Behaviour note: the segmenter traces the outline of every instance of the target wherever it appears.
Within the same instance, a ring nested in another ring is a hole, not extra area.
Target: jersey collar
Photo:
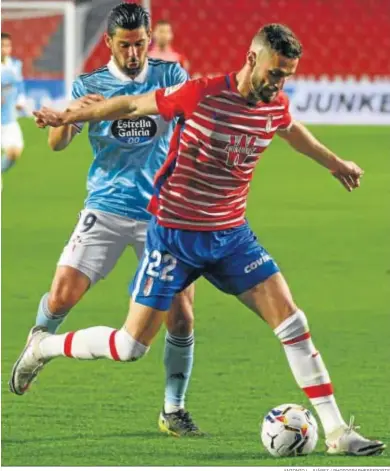
[[[233,72],[231,73],[226,75],[226,81],[228,90],[233,91],[231,92],[239,93],[237,86],[237,82],[236,75],[237,77],[237,72]]]
[[[107,65],[109,72],[116,78],[124,82],[129,82],[144,83],[146,80],[147,75],[149,66],[147,57],[143,68],[141,72],[133,79],[122,72],[115,63],[113,59],[114,58],[111,58]]]

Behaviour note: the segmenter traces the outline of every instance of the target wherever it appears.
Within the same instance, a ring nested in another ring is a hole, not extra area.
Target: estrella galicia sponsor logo
[[[265,263],[271,260],[271,256],[267,254],[254,261],[249,264],[244,268],[244,272],[247,274],[253,271],[264,264]]]
[[[157,125],[154,119],[153,119],[148,116],[145,116],[134,119],[123,119],[117,120],[112,123],[111,130],[113,136],[122,142],[129,144],[135,144],[147,142],[155,136],[157,132]]]

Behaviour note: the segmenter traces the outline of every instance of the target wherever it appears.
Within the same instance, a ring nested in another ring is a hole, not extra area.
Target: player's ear
[[[152,41],[152,31],[150,28],[147,32],[148,40],[148,44],[150,45]]]
[[[112,39],[107,33],[106,31],[104,34],[104,39],[105,43],[107,46],[107,47],[111,49],[112,45]]]
[[[250,66],[251,70],[253,70],[256,64],[257,54],[253,51],[249,50],[247,53],[247,55],[246,60],[248,65]]]

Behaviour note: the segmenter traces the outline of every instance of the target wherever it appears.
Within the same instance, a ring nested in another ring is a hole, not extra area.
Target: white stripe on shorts
[[[134,290],[132,294],[134,301],[139,292],[140,288],[141,281],[144,275],[144,273],[149,263],[149,253],[145,248],[145,257],[142,263],[142,265],[137,277]]]

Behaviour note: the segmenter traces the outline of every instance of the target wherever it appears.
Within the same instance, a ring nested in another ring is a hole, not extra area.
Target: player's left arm
[[[337,170],[340,164],[341,160],[337,155],[320,142],[318,140],[303,124],[293,119],[287,129],[283,130],[277,131],[278,135],[288,142],[289,145],[299,152],[311,158],[331,171]]]
[[[289,145],[299,152],[309,157],[321,165],[330,170],[334,177],[338,179],[349,192],[360,186],[360,179],[364,172],[357,164],[351,161],[346,161],[340,158],[333,152],[319,141],[302,123],[292,120],[288,128],[282,131],[278,131],[278,135],[287,141]]]
[[[299,152],[309,157],[329,170],[335,178],[337,178],[349,192],[360,186],[360,179],[364,172],[358,165],[350,161],[345,161],[337,156],[336,154],[323,144],[301,123],[293,119],[289,110],[289,100],[286,94],[282,92],[280,97],[281,103],[283,103],[285,108],[282,122],[276,133],[290,144],[289,145]]]

